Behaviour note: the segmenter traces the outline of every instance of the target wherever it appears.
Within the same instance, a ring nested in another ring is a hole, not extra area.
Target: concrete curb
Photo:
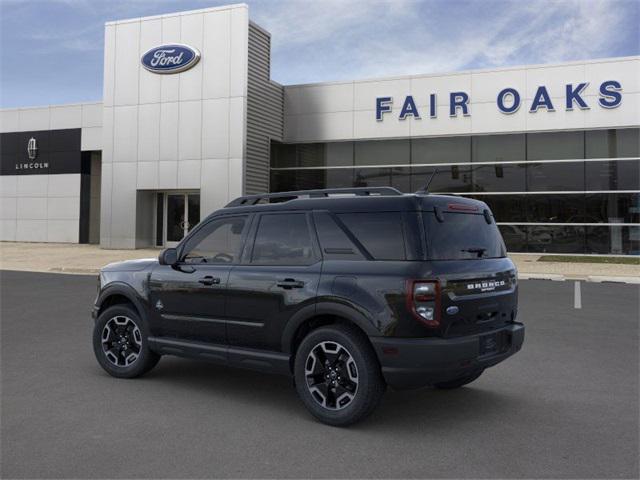
[[[629,284],[636,284],[640,285],[640,277],[626,276],[601,276],[587,275],[589,276],[572,275],[568,276],[560,274],[525,273],[517,275],[519,280],[541,280],[564,281],[583,281],[595,283],[610,282]]]
[[[631,284],[640,284],[640,277],[618,276],[589,276],[588,279],[589,282],[598,282],[596,283],[605,282],[613,282]]]
[[[99,268],[85,268],[63,267],[55,267],[49,269],[48,272],[55,273],[83,274],[95,274],[99,273]]]
[[[558,274],[531,273],[526,273],[522,274],[519,274],[518,277],[521,280],[529,280],[533,279],[542,280],[563,281],[566,279],[564,275]]]

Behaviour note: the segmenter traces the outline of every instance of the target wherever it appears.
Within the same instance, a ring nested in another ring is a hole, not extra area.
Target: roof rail
[[[331,195],[338,195],[351,194],[357,196],[370,196],[374,195],[383,196],[391,196],[404,195],[398,190],[391,187],[364,187],[360,188],[345,188],[305,190],[253,195],[239,197],[229,203],[225,207],[251,206],[259,203],[263,200],[275,200],[280,199],[281,202],[303,198],[325,198]]]

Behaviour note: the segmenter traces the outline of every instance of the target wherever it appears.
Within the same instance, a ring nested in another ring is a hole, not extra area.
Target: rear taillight
[[[407,283],[407,306],[417,320],[432,328],[440,326],[440,287],[438,281],[414,280]]]

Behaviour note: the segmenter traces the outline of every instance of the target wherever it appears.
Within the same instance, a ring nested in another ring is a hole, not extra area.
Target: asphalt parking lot
[[[166,356],[148,376],[134,380],[115,380],[101,370],[94,359],[90,341],[92,323],[88,314],[97,289],[95,277],[1,271],[1,478],[58,478],[347,477],[638,478],[639,380],[639,289],[637,285],[581,283],[581,308],[576,309],[575,282],[521,281],[520,318],[528,325],[524,348],[518,355],[488,371],[472,385],[455,391],[428,390],[387,393],[380,408],[365,422],[345,430],[319,424],[308,415],[287,379]]]

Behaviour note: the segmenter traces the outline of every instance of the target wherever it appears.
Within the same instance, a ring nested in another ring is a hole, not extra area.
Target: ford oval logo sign
[[[199,62],[200,56],[200,52],[196,49],[187,45],[179,44],[169,44],[155,47],[147,51],[141,58],[141,62],[144,68],[154,73],[165,74],[178,73],[189,69]]]

